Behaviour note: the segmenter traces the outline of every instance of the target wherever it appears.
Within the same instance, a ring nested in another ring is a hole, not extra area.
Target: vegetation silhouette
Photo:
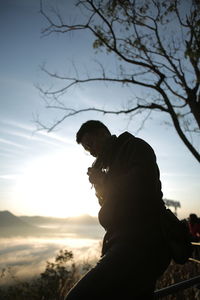
[[[14,300],[23,300],[27,299],[32,300],[62,300],[67,292],[80,278],[91,266],[89,263],[84,263],[81,265],[74,263],[74,256],[72,252],[65,249],[59,251],[55,258],[54,262],[47,261],[45,270],[38,277],[27,280],[21,280],[15,276],[11,268],[3,269],[1,272],[1,279],[5,279],[6,276],[13,281],[7,285],[5,284],[0,287],[0,300]]]
[[[200,59],[199,55],[200,47],[199,39],[200,27],[199,15],[200,9],[199,0],[185,1],[180,0],[170,1],[163,0],[157,1],[141,1],[137,0],[115,1],[88,0],[74,1],[74,10],[78,15],[80,20],[76,24],[76,18],[72,21],[66,18],[68,7],[63,7],[61,14],[54,5],[54,11],[48,7],[45,1],[41,0],[41,7],[40,11],[47,24],[42,31],[43,36],[58,34],[66,35],[82,33],[88,34],[89,42],[97,56],[97,65],[89,65],[89,69],[82,73],[80,65],[75,66],[72,75],[69,69],[65,72],[56,73],[43,66],[42,70],[57,82],[62,83],[51,87],[38,87],[45,99],[45,108],[54,109],[61,112],[61,117],[50,126],[36,120],[39,127],[51,131],[66,119],[77,114],[92,111],[105,114],[126,115],[130,116],[130,120],[138,113],[144,112],[142,125],[149,118],[150,113],[156,111],[169,117],[165,124],[172,125],[176,131],[178,136],[196,160],[200,163],[200,156],[198,146],[198,141],[200,125],[199,89],[200,85]],[[102,108],[98,105],[88,106],[77,102],[72,108],[66,98],[62,101],[60,97],[76,86],[102,82],[112,87],[113,84],[120,85],[126,89],[132,87],[135,93],[125,109],[121,109],[116,105],[114,109]],[[114,60],[115,67],[109,66],[107,56]],[[143,94],[137,92],[137,87],[142,87]]]
[[[2,278],[11,277],[13,281],[13,284],[1,285],[0,290],[0,300],[53,300],[63,300],[65,295],[74,284],[88,271],[92,268],[92,264],[85,262],[79,264],[75,262],[73,252],[64,249],[59,251],[55,258],[54,262],[47,261],[45,270],[36,278],[29,280],[20,280],[12,273],[12,269],[9,268],[1,270],[0,283]],[[200,264],[189,262],[183,265],[176,264],[173,261],[157,283],[156,289],[159,289],[192,277],[200,274]],[[170,300],[185,299],[190,300],[199,299],[200,295],[200,290],[194,287],[193,287],[168,296],[161,299]]]

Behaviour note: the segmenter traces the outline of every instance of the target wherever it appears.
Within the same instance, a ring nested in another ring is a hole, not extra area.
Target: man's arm
[[[89,177],[89,180],[93,185],[95,189],[95,194],[98,199],[100,206],[102,206],[104,201],[104,196],[103,198],[104,192],[104,188],[105,176],[105,172],[103,172],[100,170],[96,168],[90,168],[92,167],[88,168],[88,172],[87,173]]]
[[[150,195],[160,191],[161,189],[161,184],[159,178],[159,172],[158,167],[156,161],[156,157],[152,148],[144,141],[140,139],[136,138],[131,138],[121,146],[111,167],[109,172],[107,174],[105,182],[104,195],[105,198],[123,198],[127,196],[136,197],[144,195]]]

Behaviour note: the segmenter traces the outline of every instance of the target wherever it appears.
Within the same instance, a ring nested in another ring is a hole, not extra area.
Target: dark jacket
[[[105,171],[105,176],[103,192],[103,203],[98,215],[100,224],[105,228],[106,232],[104,239],[102,254],[105,254],[108,249],[116,242],[127,243],[127,246],[136,249],[137,245],[157,242],[157,244],[162,243],[162,239],[159,227],[159,209],[163,206],[161,186],[159,171],[156,161],[156,157],[153,150],[150,145],[143,140],[135,137],[126,131],[118,137],[112,136],[110,143],[104,150],[102,154],[94,163]]]

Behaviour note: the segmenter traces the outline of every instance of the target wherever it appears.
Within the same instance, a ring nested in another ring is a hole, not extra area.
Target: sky
[[[65,217],[83,214],[97,215],[99,207],[92,188],[88,181],[86,173],[93,160],[75,141],[76,132],[80,128],[81,124],[89,119],[98,119],[104,122],[110,129],[112,134],[118,135],[126,130],[146,140],[155,150],[160,171],[164,198],[180,202],[181,206],[178,210],[178,217],[183,218],[188,217],[189,213],[195,213],[200,216],[200,172],[199,164],[178,137],[173,127],[165,125],[166,118],[159,114],[155,114],[145,123],[143,129],[137,132],[141,125],[141,115],[137,116],[131,120],[126,116],[103,115],[99,113],[85,113],[67,119],[51,133],[44,131],[37,131],[36,121],[37,115],[44,124],[49,124],[62,115],[60,111],[46,109],[41,95],[37,87],[39,85],[43,87],[54,86],[55,82],[41,71],[41,66],[45,64],[49,70],[66,74],[71,74],[74,64],[82,72],[88,72],[96,57],[91,45],[91,37],[83,33],[64,36],[58,35],[42,37],[41,30],[45,27],[46,22],[39,12],[39,0],[2,0],[0,6],[0,129],[0,210],[8,210],[17,215],[37,215]],[[95,83],[71,89],[68,94],[63,96],[69,105],[77,107],[92,106],[115,108],[121,108],[126,105],[126,101],[131,99],[134,93],[133,89],[126,90],[120,86],[112,85],[108,86]],[[67,17],[72,20],[80,16],[74,16],[72,1],[67,1]],[[99,54],[98,59],[115,65],[115,61],[111,62],[109,57]]]

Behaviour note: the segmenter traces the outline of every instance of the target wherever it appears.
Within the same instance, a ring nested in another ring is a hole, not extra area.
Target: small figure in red
[[[200,218],[198,218],[196,214],[193,213],[189,215],[189,229],[191,234],[195,241],[200,241]]]

